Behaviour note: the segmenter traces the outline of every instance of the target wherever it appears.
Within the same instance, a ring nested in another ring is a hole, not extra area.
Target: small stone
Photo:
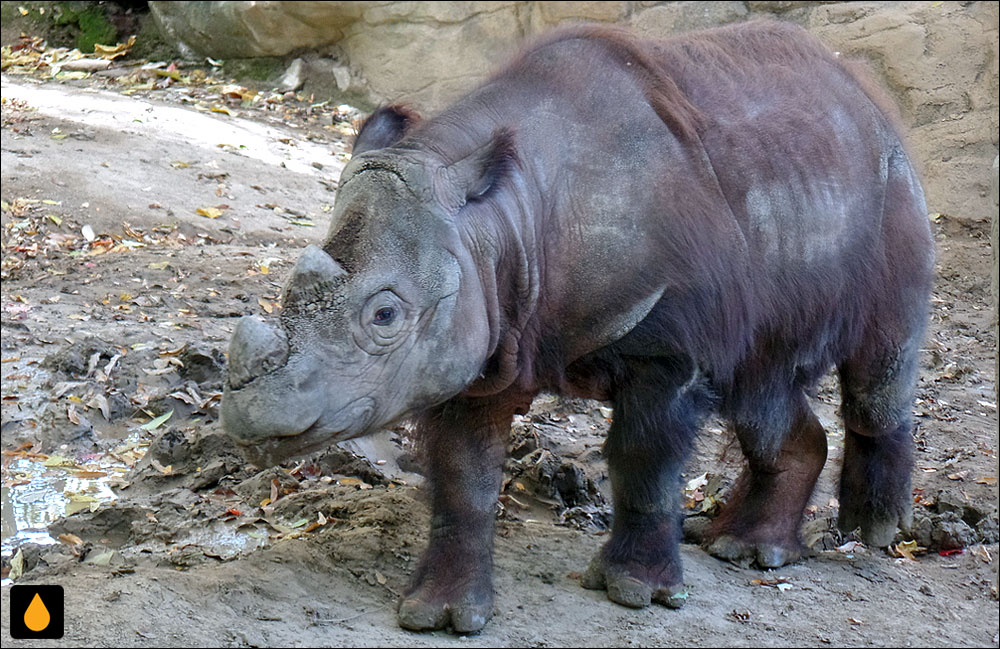
[[[305,66],[302,58],[295,58],[277,83],[276,90],[282,93],[293,92],[301,88],[305,80]]]
[[[931,549],[938,551],[964,548],[974,543],[975,533],[955,512],[946,512],[940,516],[931,535],[932,539]]]

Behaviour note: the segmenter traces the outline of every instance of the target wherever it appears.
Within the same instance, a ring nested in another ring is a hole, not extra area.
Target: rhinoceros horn
[[[328,254],[317,245],[309,245],[297,261],[285,290],[284,301],[289,302],[308,302],[318,300],[329,293],[339,280],[347,276],[347,272]]]

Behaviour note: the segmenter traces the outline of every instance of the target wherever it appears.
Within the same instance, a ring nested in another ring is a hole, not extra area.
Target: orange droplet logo
[[[25,612],[24,617],[24,622],[27,628],[35,632],[39,632],[45,629],[49,625],[51,617],[39,594],[35,593],[34,597]]]

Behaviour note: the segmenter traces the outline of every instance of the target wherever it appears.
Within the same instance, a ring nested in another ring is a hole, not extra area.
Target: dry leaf
[[[220,209],[213,207],[203,207],[196,210],[197,213],[208,218],[215,219],[220,217],[224,213]]]
[[[153,467],[158,471],[164,475],[172,475],[172,465],[164,466],[154,458],[151,458],[150,462]]]
[[[106,421],[111,421],[110,410],[110,406],[107,398],[103,395],[96,395],[86,404],[88,408],[94,408],[99,409]]]
[[[70,467],[74,472],[75,477],[83,479],[95,479],[108,476],[108,474],[103,471],[95,471],[79,469],[74,468]]]
[[[59,541],[67,545],[73,546],[74,545],[79,545],[83,543],[83,540],[78,536],[74,534],[69,533],[61,534],[57,537]]]
[[[917,561],[914,554],[925,552],[926,548],[918,546],[917,541],[904,541],[890,547],[895,556],[905,558],[912,561]]]
[[[100,566],[108,566],[115,553],[115,550],[106,550],[106,551],[88,554],[85,560],[84,558],[84,563]]]
[[[148,431],[153,431],[168,420],[169,420],[174,412],[172,408],[170,411],[151,420],[139,427],[142,429]]]
[[[70,516],[78,512],[86,510],[93,511],[97,509],[100,503],[94,496],[83,494],[71,494],[65,505],[64,511],[66,516]]]
[[[13,556],[10,561],[10,570],[8,577],[14,582],[22,576],[24,567],[24,559],[22,549],[18,548],[17,552]]]
[[[114,46],[95,44],[95,53],[106,59],[111,60],[126,55],[136,41],[136,36],[132,34],[126,43],[119,43]]]

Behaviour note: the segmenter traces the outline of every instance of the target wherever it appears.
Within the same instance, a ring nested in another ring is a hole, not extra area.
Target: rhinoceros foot
[[[408,592],[401,600],[397,614],[398,623],[404,628],[417,631],[442,629],[450,626],[455,633],[476,633],[482,629],[493,613],[493,591],[490,573],[481,574],[480,570],[473,569],[466,575],[454,575],[459,571],[443,570],[439,572],[425,571],[416,577]]]
[[[713,556],[739,564],[754,565],[764,569],[777,568],[800,559],[804,551],[798,541],[794,539],[790,542],[777,542],[758,540],[751,540],[727,534],[721,534],[713,538],[706,546],[706,551]]]
[[[885,547],[891,545],[897,534],[897,529],[908,530],[912,524],[912,514],[909,508],[904,505],[901,512],[883,512],[861,511],[846,507],[842,504],[838,518],[838,528],[845,533],[849,533],[857,528],[861,529],[862,538],[870,547]]]
[[[671,566],[654,567],[614,563],[599,553],[591,562],[581,581],[582,587],[593,590],[606,590],[609,599],[619,604],[633,608],[643,608],[653,602],[672,608],[679,608],[685,603],[687,596],[683,583],[679,578],[679,570]]]

